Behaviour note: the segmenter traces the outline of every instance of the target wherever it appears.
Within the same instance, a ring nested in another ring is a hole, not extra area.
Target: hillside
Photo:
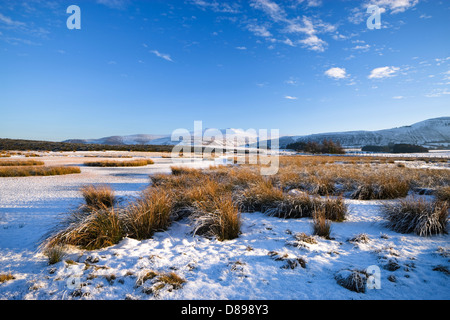
[[[285,147],[289,144],[295,142],[303,142],[312,141],[321,142],[325,139],[340,143],[343,147],[361,147],[367,145],[374,145],[383,146],[391,144],[411,144],[429,147],[444,146],[450,146],[450,117],[440,117],[442,118],[429,119],[409,126],[373,131],[357,131],[324,133],[301,136],[286,136],[280,137],[280,146]],[[120,145],[174,145],[180,142],[171,140],[171,135],[137,134],[135,135],[106,137],[98,139],[74,139],[63,141],[72,143],[85,144]],[[258,140],[258,136],[247,132],[241,129],[224,129],[220,131],[224,139],[213,139],[212,136],[217,132],[210,129],[203,130],[204,137],[203,141],[203,145],[222,147],[237,147],[247,145],[255,145]],[[227,139],[225,139],[226,134],[228,134]]]
[[[440,117],[442,118],[429,119],[409,126],[375,131],[359,131],[339,132],[315,134],[303,136],[298,136],[284,137],[280,138],[280,146],[285,146],[290,143],[295,142],[302,142],[313,141],[320,142],[326,139],[341,143],[343,147],[361,147],[367,145],[377,145],[382,146],[392,144],[411,144],[431,147],[438,146],[450,146],[450,117]]]

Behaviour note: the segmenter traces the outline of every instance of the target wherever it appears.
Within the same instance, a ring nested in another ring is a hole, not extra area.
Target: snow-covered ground
[[[57,223],[63,214],[77,207],[82,202],[79,187],[93,183],[109,184],[125,200],[134,197],[149,184],[148,174],[170,171],[170,159],[156,158],[155,165],[141,168],[102,168],[82,167],[82,173],[78,175],[47,177],[0,178],[0,273],[11,273],[16,279],[0,283],[0,299],[81,299],[136,299],[280,299],[284,300],[315,299],[450,299],[450,275],[433,269],[440,265],[450,269],[450,235],[443,235],[426,238],[410,234],[398,234],[384,227],[384,221],[380,214],[381,201],[367,201],[345,200],[349,206],[348,218],[345,222],[332,224],[332,240],[316,238],[317,243],[311,244],[296,240],[295,235],[302,232],[311,234],[312,222],[309,218],[286,220],[267,216],[260,213],[242,213],[242,233],[238,239],[223,242],[192,235],[192,227],[187,219],[176,222],[166,231],[155,234],[153,239],[141,241],[126,238],[117,245],[102,250],[90,251],[72,250],[60,264],[48,265],[47,258],[38,252],[39,242]],[[344,269],[364,269],[374,265],[381,269],[381,288],[359,293],[352,292],[338,285],[335,279],[337,272]],[[156,278],[142,283],[142,277],[151,270],[160,273],[174,272],[187,281],[180,288],[172,290],[168,285],[157,290]],[[47,162],[74,164],[90,159],[71,156],[42,158]],[[349,242],[351,238],[364,232],[370,239],[367,243]],[[212,161],[196,165],[209,166]]]

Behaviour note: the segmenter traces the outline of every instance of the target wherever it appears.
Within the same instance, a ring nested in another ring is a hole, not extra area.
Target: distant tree
[[[285,148],[295,150],[299,152],[305,152],[315,154],[345,154],[344,150],[339,142],[334,142],[331,140],[324,139],[322,143],[319,143],[315,141],[301,142],[295,142],[287,145]]]
[[[376,152],[397,153],[426,153],[430,150],[426,148],[421,146],[408,144],[390,144],[392,145],[384,146],[376,146],[370,145],[362,147],[362,151],[369,152]]]
[[[426,148],[421,146],[408,144],[396,144],[393,146],[392,153],[427,153],[430,151]]]

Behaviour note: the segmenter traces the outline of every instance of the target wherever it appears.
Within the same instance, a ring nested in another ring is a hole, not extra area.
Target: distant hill
[[[409,126],[375,131],[360,131],[338,132],[316,134],[301,136],[286,136],[280,137],[280,147],[284,148],[289,144],[296,142],[308,142],[310,141],[321,142],[325,139],[340,143],[343,147],[350,148],[358,148],[369,145],[374,146],[386,146],[390,144],[407,144],[416,145],[433,148],[439,146],[450,147],[450,117],[440,117],[442,118],[429,119]],[[116,146],[125,145],[157,145],[166,146],[180,143],[176,141],[171,141],[171,135],[137,134],[136,135],[120,136],[114,136],[97,139],[74,139],[63,141],[70,143],[112,145]],[[258,141],[258,136],[253,134],[248,135],[246,131],[238,129],[223,129],[219,131],[225,136],[225,133],[229,133],[228,139],[204,139],[203,145],[229,147],[238,147],[246,145],[256,146]],[[247,142],[242,142],[245,137],[249,138]]]
[[[150,141],[158,139],[168,137],[165,135],[161,135],[139,134],[134,135],[122,136],[114,136],[97,139],[71,139],[62,142],[71,143],[93,144],[112,145],[148,145]],[[160,144],[162,143],[157,143]]]
[[[311,141],[320,142],[325,139],[340,143],[343,146],[349,148],[353,147],[358,148],[368,145],[377,146],[385,146],[391,144],[405,144],[418,145],[426,147],[446,146],[450,146],[450,117],[443,117],[439,118],[430,119],[407,126],[389,129],[374,131],[359,131],[339,132],[315,134],[303,136],[285,136],[280,139],[280,146],[284,147],[289,144],[295,142],[306,142]]]

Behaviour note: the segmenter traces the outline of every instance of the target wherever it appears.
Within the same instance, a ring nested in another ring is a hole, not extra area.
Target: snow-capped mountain
[[[397,128],[374,131],[360,131],[338,132],[315,134],[303,136],[287,136],[280,138],[280,146],[284,147],[290,143],[297,142],[304,142],[313,141],[320,142],[326,139],[336,142],[340,142],[342,146],[350,148],[353,147],[357,148],[368,145],[374,145],[383,146],[391,144],[401,144],[401,143],[425,146],[450,146],[450,117],[440,117],[442,118],[429,119],[412,125]]]
[[[316,134],[301,136],[286,136],[280,137],[279,144],[281,148],[286,147],[289,143],[301,141],[305,142],[310,141],[315,141],[320,142],[326,139],[341,143],[341,145],[348,148],[353,147],[357,148],[367,145],[381,145],[398,144],[402,143],[433,147],[434,146],[450,146],[450,117],[443,117],[425,120],[409,126],[373,131],[360,131],[338,132]],[[220,147],[227,147],[256,146],[259,139],[258,132],[256,131],[229,128],[220,130],[212,129],[204,129],[202,145]],[[75,140],[67,140],[67,142],[114,145],[172,145],[179,144],[181,140],[172,141],[172,135],[159,135],[137,134],[138,135],[104,137],[100,139]],[[194,144],[194,134],[190,133],[192,138],[183,142],[190,144]],[[262,136],[260,140],[265,140]]]
[[[175,135],[174,140],[172,140],[172,135],[150,135],[142,134],[123,136],[114,136],[97,139],[74,139],[63,141],[66,142],[75,143],[94,144],[117,145],[175,145],[180,143],[191,144],[196,144],[194,132],[190,132],[187,137],[180,137],[177,139],[178,135]],[[220,147],[238,147],[248,145],[256,144],[258,140],[258,132],[251,130],[246,131],[241,129],[228,128],[229,129],[205,129],[201,132],[203,137],[202,142],[203,146]]]

